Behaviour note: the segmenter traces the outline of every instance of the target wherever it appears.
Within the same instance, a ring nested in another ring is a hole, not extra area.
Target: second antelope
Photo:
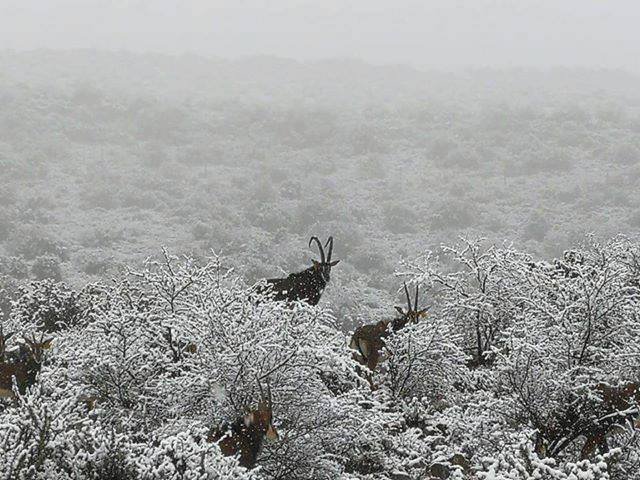
[[[581,459],[589,458],[597,448],[601,454],[609,453],[609,447],[607,437],[617,430],[622,430],[627,426],[634,430],[639,426],[640,382],[629,382],[615,387],[599,383],[596,387],[596,393],[602,399],[593,409],[598,420],[585,429],[586,440],[581,451]]]
[[[270,388],[268,384],[266,398],[259,382],[258,383],[261,398],[257,408],[248,412],[226,428],[219,428],[212,431],[208,437],[208,441],[217,442],[223,454],[227,456],[238,456],[239,464],[249,469],[254,467],[265,437],[270,440],[278,439],[278,434],[272,422],[272,400]]]
[[[38,342],[32,335],[32,338],[23,337],[25,344],[20,346],[20,358],[16,361],[12,363],[4,362],[0,363],[0,397],[13,397],[14,395],[12,388],[14,377],[20,394],[25,393],[27,388],[34,384],[41,367],[45,350],[49,348],[51,343],[51,339],[44,340],[43,335]]]
[[[385,346],[385,339],[390,335],[389,326],[391,326],[391,331],[396,332],[400,330],[410,323],[414,323],[426,315],[428,309],[418,310],[418,300],[419,288],[416,284],[414,304],[412,304],[406,282],[404,286],[408,306],[406,311],[397,306],[395,308],[401,316],[392,319],[382,320],[374,324],[370,324],[361,326],[356,329],[353,334],[350,343],[350,348],[356,351],[355,359],[373,371],[379,362],[382,351]]]
[[[579,439],[585,438],[580,454],[581,460],[591,457],[597,449],[601,455],[609,452],[608,437],[626,430],[632,432],[640,426],[640,382],[626,382],[617,386],[613,386],[602,383],[595,385],[587,398],[579,398],[570,404],[563,415],[559,415],[555,422],[547,424],[536,425],[538,431],[535,441],[535,450],[538,455],[556,456]]]

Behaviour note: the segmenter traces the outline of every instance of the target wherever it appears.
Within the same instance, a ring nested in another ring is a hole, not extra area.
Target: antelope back
[[[249,469],[254,467],[261,447],[262,439],[255,430],[250,427],[246,427],[242,421],[238,421],[226,431],[221,429],[215,431],[209,436],[208,440],[217,443],[222,453],[226,456],[236,456],[241,466]]]
[[[261,448],[263,440],[265,436],[270,440],[277,439],[278,435],[276,430],[272,423],[271,416],[271,412],[267,413],[257,409],[247,413],[242,418],[238,420],[227,429],[222,428],[214,430],[208,437],[208,441],[213,442],[217,442],[223,454],[227,456],[238,456],[240,464],[247,468],[253,468]]]
[[[632,413],[623,414],[622,412],[640,403],[640,382],[629,382],[619,386],[612,386],[604,384],[597,384],[594,391],[601,397],[601,402],[598,406],[597,416],[602,418],[591,426],[588,431],[585,442],[581,451],[581,458],[585,459],[590,457],[598,447],[601,453],[606,453],[609,449],[607,442],[607,436],[614,432],[625,428],[623,424],[628,423],[632,428],[636,428],[640,418],[637,410]]]
[[[366,365],[370,370],[374,370],[379,362],[381,353],[384,346],[384,339],[388,334],[388,326],[390,321],[381,320],[375,324],[364,325],[357,328],[352,336],[350,344],[350,348],[361,355],[355,355],[354,358],[361,363]]]
[[[596,385],[596,392],[601,396],[604,408],[613,408],[620,411],[625,410],[631,404],[636,403],[640,403],[640,382],[629,382],[619,386],[614,387],[603,384]]]
[[[374,324],[362,325],[355,330],[352,336],[352,344],[357,341],[361,342],[372,343],[381,340],[388,335],[387,329],[390,321],[382,320]]]
[[[13,336],[13,333],[9,333],[5,334],[4,333],[0,327],[0,362],[4,362],[6,359],[6,344],[9,339]]]
[[[14,395],[12,388],[14,377],[19,390],[22,390],[28,386],[28,381],[29,373],[26,365],[23,361],[18,363],[0,363],[0,397],[13,397]]]

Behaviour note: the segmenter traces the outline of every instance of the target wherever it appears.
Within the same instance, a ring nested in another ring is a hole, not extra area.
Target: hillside
[[[393,275],[399,261],[463,235],[508,241],[550,259],[591,232],[603,236],[638,232],[640,99],[636,77],[623,72],[576,70],[478,70],[453,73],[425,72],[398,66],[379,67],[348,60],[302,63],[268,56],[231,60],[88,51],[5,53],[0,54],[0,166],[0,239],[3,257],[15,257],[12,268],[24,277],[37,261],[44,265],[27,275],[59,277],[76,285],[111,275],[125,264],[138,264],[164,244],[173,250],[201,256],[213,249],[230,257],[248,282],[302,268],[310,262],[306,242],[311,234],[336,237],[336,254],[342,261],[326,296],[342,315],[352,314],[355,301],[386,308],[397,285]]]

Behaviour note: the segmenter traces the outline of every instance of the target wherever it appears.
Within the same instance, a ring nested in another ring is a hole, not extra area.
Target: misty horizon
[[[323,2],[321,8],[309,2],[280,2],[276,5],[254,0],[241,2],[219,1],[215,2],[193,1],[182,4],[166,0],[158,2],[105,2],[97,0],[78,2],[67,0],[47,3],[38,1],[16,2],[12,0],[0,7],[0,46],[13,50],[93,48],[99,50],[121,50],[144,53],[192,54],[230,59],[249,56],[264,55],[308,61],[336,58],[354,58],[373,64],[405,64],[421,69],[455,70],[468,67],[492,68],[521,67],[549,68],[558,66],[617,69],[640,72],[640,35],[634,24],[640,13],[640,6],[630,1],[601,2],[591,1],[536,2],[529,0],[515,3],[484,0],[480,2],[394,2],[392,6],[386,1],[352,2],[346,6],[341,2]]]

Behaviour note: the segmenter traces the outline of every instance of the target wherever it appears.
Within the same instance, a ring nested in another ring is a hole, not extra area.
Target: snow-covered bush
[[[367,398],[368,386],[357,374],[344,334],[335,325],[335,319],[329,311],[304,304],[287,305],[262,298],[222,265],[217,257],[203,267],[188,258],[179,259],[164,252],[159,260],[149,260],[144,267],[109,285],[92,285],[79,294],[52,282],[34,282],[24,287],[11,315],[11,329],[20,331],[53,330],[54,342],[40,373],[40,381],[25,398],[39,388],[38,399],[59,406],[61,427],[47,435],[53,439],[70,434],[66,422],[93,421],[105,432],[115,432],[132,445],[127,451],[136,453],[143,446],[160,449],[143,455],[151,460],[142,467],[134,464],[135,478],[195,478],[190,465],[202,456],[219,450],[205,441],[208,433],[242,416],[247,409],[255,408],[265,387],[272,393],[274,421],[280,433],[280,441],[265,445],[255,473],[267,478],[335,478],[348,469],[362,468],[366,448],[382,455],[385,413]],[[229,464],[213,458],[209,470],[223,472]],[[13,407],[8,407],[0,416],[13,414]],[[70,405],[60,403],[59,398],[67,398]],[[205,478],[219,478],[202,472]]]
[[[83,291],[75,291],[66,284],[47,279],[39,281],[32,281],[22,285],[19,290],[19,295],[12,309],[10,322],[14,329],[25,330],[27,325],[31,329],[52,332],[67,328],[83,322],[89,310],[93,308],[94,299],[91,286],[86,287]]]
[[[155,480],[159,479],[174,480],[198,480],[202,479],[221,480],[251,480],[259,477],[238,466],[234,458],[222,456],[216,444],[206,442],[201,436],[197,438],[186,432],[181,432],[174,435],[165,437],[141,449],[137,464],[138,468],[137,472],[139,480]]]
[[[635,449],[633,429],[629,423],[634,417],[640,395],[620,396],[623,389],[639,383],[638,364],[640,357],[640,289],[640,245],[620,236],[602,245],[590,239],[584,245],[552,263],[535,261],[528,255],[508,247],[483,247],[480,242],[463,241],[461,247],[446,247],[440,263],[430,253],[408,265],[405,273],[431,287],[431,295],[436,299],[434,312],[445,324],[454,326],[462,339],[462,346],[469,356],[470,380],[456,406],[473,410],[478,401],[493,412],[493,419],[479,427],[472,422],[466,429],[487,439],[486,425],[499,424],[500,444],[505,445],[505,435],[524,434],[533,445],[534,453],[542,458],[553,457],[558,466],[558,479],[581,467],[578,461],[592,459],[596,446],[613,476],[628,472],[628,464],[609,452],[609,448],[617,446]],[[478,444],[477,450],[499,460],[502,448],[491,453],[490,445]],[[601,478],[585,472],[581,478]]]
[[[640,447],[630,423],[637,418],[638,394],[620,392],[637,381],[640,355],[640,245],[622,237],[600,244],[592,241],[553,262],[542,262],[512,248],[465,241],[459,246],[445,247],[440,258],[428,253],[404,265],[401,274],[410,283],[421,285],[431,307],[427,317],[387,336],[384,357],[374,372],[367,372],[355,361],[339,322],[327,308],[275,302],[246,284],[215,256],[206,264],[164,253],[109,284],[90,285],[78,292],[50,281],[23,284],[2,329],[28,335],[39,330],[54,338],[35,383],[25,394],[0,401],[0,478],[123,479],[328,479],[397,480],[420,479],[640,479]],[[254,470],[247,470],[208,439],[256,407],[269,391],[279,440],[263,442]]]

